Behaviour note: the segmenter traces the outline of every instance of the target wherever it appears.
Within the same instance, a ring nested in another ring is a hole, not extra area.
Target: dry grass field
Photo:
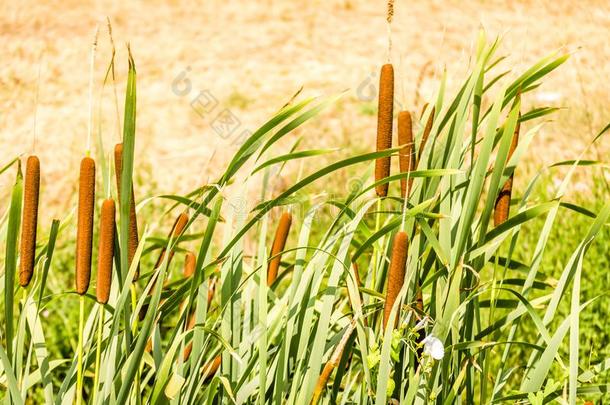
[[[142,193],[156,191],[183,193],[219,171],[223,162],[233,153],[244,131],[254,129],[303,85],[305,94],[332,94],[351,89],[338,105],[327,112],[325,117],[307,128],[316,132],[317,146],[338,146],[366,150],[374,146],[375,88],[379,64],[386,56],[385,2],[352,0],[306,1],[258,1],[184,1],[86,2],[68,0],[40,2],[1,2],[0,7],[0,46],[3,62],[0,66],[0,138],[5,158],[31,152],[39,65],[41,73],[38,103],[36,152],[44,165],[43,191],[47,206],[59,211],[72,204],[76,182],[77,165],[85,146],[89,110],[88,105],[89,54],[95,26],[100,24],[95,80],[94,134],[100,131],[107,146],[118,139],[111,85],[100,98],[104,76],[111,55],[105,19],[111,19],[118,51],[118,93],[122,111],[126,53],[124,43],[130,42],[138,65],[138,141],[136,146],[139,183],[152,185]],[[504,38],[501,54],[509,55],[509,66],[522,67],[555,50],[564,49],[574,53],[567,65],[550,76],[544,86],[525,99],[525,105],[552,105],[566,107],[543,130],[533,146],[534,166],[573,156],[610,117],[610,75],[608,31],[610,24],[610,5],[605,1],[469,1],[441,1],[397,2],[391,57],[397,69],[398,101],[417,112],[436,89],[440,73],[446,67],[450,86],[460,81],[479,28]],[[1,195],[7,195],[13,175],[0,178]]]

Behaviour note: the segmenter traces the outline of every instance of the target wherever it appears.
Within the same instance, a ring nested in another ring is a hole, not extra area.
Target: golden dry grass
[[[185,192],[220,172],[218,166],[236,150],[235,142],[242,130],[253,129],[285,103],[302,84],[306,94],[334,94],[346,88],[354,89],[334,110],[305,129],[329,134],[327,144],[374,150],[375,138],[375,115],[366,112],[375,103],[367,86],[359,89],[368,101],[357,98],[358,87],[370,77],[375,84],[380,65],[387,61],[385,1],[345,0],[290,1],[122,2],[99,1],[93,6],[86,2],[68,1],[0,3],[0,40],[3,62],[0,66],[0,136],[4,162],[18,154],[31,152],[36,83],[39,61],[43,62],[38,111],[36,152],[41,160],[45,206],[57,210],[43,216],[47,219],[74,204],[77,179],[79,161],[85,150],[88,114],[88,66],[90,45],[96,22],[102,22],[94,80],[96,100],[111,51],[103,22],[108,15],[113,23],[119,70],[118,84],[119,100],[122,105],[127,58],[124,43],[129,41],[136,57],[138,75],[137,161],[139,181],[169,193]],[[479,27],[484,27],[490,36],[504,34],[502,53],[510,55],[507,65],[519,69],[559,47],[577,53],[535,93],[525,97],[524,106],[548,103],[566,107],[535,141],[532,155],[544,163],[571,156],[609,119],[610,85],[610,44],[607,40],[610,13],[607,1],[450,1],[396,2],[394,15],[392,60],[396,69],[397,96],[410,110],[420,112],[424,98],[432,96],[439,73],[445,65],[450,73],[449,85],[460,82]],[[118,141],[111,90],[107,89],[103,97],[102,132],[107,151]],[[224,139],[215,134],[210,122],[226,107],[242,122],[234,134]],[[189,103],[201,90],[209,90],[219,102],[212,114],[197,115]],[[186,69],[193,88],[188,95],[178,96],[171,88],[176,77]],[[0,177],[0,194],[5,195],[13,180],[11,175]],[[419,100],[415,93],[419,75],[423,77]],[[208,163],[215,150],[212,166]]]

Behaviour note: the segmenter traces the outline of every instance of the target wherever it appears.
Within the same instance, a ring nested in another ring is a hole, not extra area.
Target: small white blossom
[[[428,316],[424,316],[415,326],[413,330],[418,331],[424,328],[427,324],[429,320],[429,318]]]
[[[424,346],[424,354],[430,355],[433,359],[437,360],[441,360],[444,356],[444,348],[443,344],[440,339],[439,339],[433,335],[428,335],[430,336],[426,336],[422,342]]]

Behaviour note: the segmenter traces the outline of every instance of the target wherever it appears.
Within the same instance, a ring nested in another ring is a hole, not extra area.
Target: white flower
[[[439,339],[433,335],[428,335],[430,336],[426,336],[422,342],[424,346],[424,354],[430,355],[433,359],[437,360],[441,360],[444,356],[444,348],[443,344],[440,339]]]
[[[428,316],[424,316],[415,326],[413,330],[418,331],[422,329],[428,324],[429,318]]]

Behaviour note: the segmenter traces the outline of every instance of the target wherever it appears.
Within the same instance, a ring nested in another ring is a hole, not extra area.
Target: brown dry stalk
[[[385,330],[391,313],[392,308],[401,289],[404,283],[405,271],[408,249],[408,238],[406,233],[401,231],[396,234],[393,243],[392,252],[388,277],[386,297],[384,308],[383,326]],[[396,322],[398,319],[398,314],[396,317]]]
[[[415,170],[416,158],[414,149],[411,114],[407,111],[401,111],[398,116],[398,139],[399,145],[404,145],[399,154],[399,162],[400,172],[403,173],[411,172]],[[408,181],[408,183],[406,178],[401,180],[401,195],[404,199],[410,191],[413,182],[413,178],[409,178]]]
[[[36,245],[37,225],[39,198],[40,176],[40,163],[37,156],[33,155],[27,158],[24,191],[24,196],[22,222],[22,231],[20,245],[20,252],[21,256],[19,276],[19,282],[20,286],[25,287],[29,284],[33,274],[35,262]]]
[[[129,225],[128,248],[128,260],[130,266],[137,249],[139,241],[138,229],[135,205],[134,189],[132,183],[131,192],[131,196],[129,210]],[[114,151],[115,167],[115,172],[118,194],[120,200],[121,186],[121,182],[123,155],[123,143],[119,143],[115,145]],[[140,269],[139,262],[133,277],[134,282],[139,278]]]
[[[93,229],[95,196],[95,163],[93,159],[89,157],[82,158],[80,167],[79,190],[78,207],[77,230],[76,253],[76,292],[82,296],[87,292],[90,280]]]
[[[379,152],[391,148],[392,144],[393,98],[394,100],[394,72],[392,64],[384,64],[381,69],[379,89],[376,149]],[[391,156],[378,158],[375,163],[375,182],[379,181],[389,176],[390,172]],[[388,188],[388,183],[376,186],[376,196],[383,197],[387,196]]]
[[[511,174],[503,186],[499,193],[495,203],[494,216],[494,225],[496,227],[504,222],[508,219],[510,210],[510,204],[512,192],[513,178],[513,174]],[[507,159],[507,163],[509,161],[518,145],[520,129],[520,123],[518,122],[514,132]]]
[[[275,234],[270,255],[271,259],[268,265],[267,274],[267,284],[270,286],[276,280],[281,260],[281,253],[284,249],[291,225],[292,221],[292,215],[288,212],[284,212],[281,217]]]
[[[115,221],[115,202],[111,199],[105,199],[102,205],[100,220],[100,229],[98,259],[97,288],[97,301],[102,304],[106,304],[109,298],[111,283],[113,263],[114,251]]]
[[[174,223],[168,236],[168,240],[173,240],[173,241],[182,234],[189,220],[189,216],[186,212],[182,212],[177,218]],[[155,269],[159,267],[164,261],[167,248],[163,247],[158,259],[154,267]],[[170,249],[168,260],[168,268],[174,254],[174,249]]]
[[[434,119],[435,113],[435,107],[432,107],[432,109],[429,116],[424,129],[418,151],[418,159],[420,160],[423,154],[424,148],[426,144],[430,134],[432,127]],[[424,110],[425,112],[425,108],[424,106]],[[422,114],[423,116],[423,111]]]
[[[316,405],[333,371],[338,365],[351,334],[354,332],[356,324],[355,320],[352,320],[328,361],[325,365],[318,379],[311,402],[312,405]]]

